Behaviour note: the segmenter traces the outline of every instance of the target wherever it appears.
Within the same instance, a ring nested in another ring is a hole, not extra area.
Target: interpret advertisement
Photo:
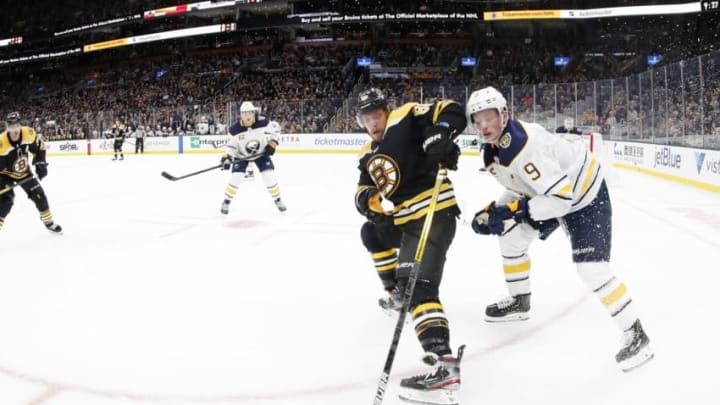
[[[696,186],[707,190],[720,192],[720,151],[663,145],[627,142],[613,142],[609,143],[612,145],[612,158],[616,167],[635,170],[662,178]]]
[[[207,153],[222,152],[225,145],[228,139],[227,135],[191,135],[187,136],[181,136],[179,153]]]

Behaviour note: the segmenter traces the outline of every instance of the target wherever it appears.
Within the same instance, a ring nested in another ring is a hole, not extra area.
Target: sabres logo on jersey
[[[400,183],[400,172],[398,164],[390,156],[383,154],[378,154],[371,157],[367,164],[367,170],[373,181],[382,195],[387,198],[392,195]]]
[[[506,149],[511,145],[512,136],[509,132],[505,132],[500,138],[498,142],[498,144],[501,148]]]
[[[259,140],[255,139],[250,139],[252,140],[248,140],[245,146],[245,150],[248,156],[254,155],[258,153],[260,150],[261,144]]]

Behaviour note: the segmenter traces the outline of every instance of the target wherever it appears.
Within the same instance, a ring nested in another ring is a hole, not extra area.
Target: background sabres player
[[[578,128],[575,126],[573,118],[566,118],[564,121],[564,125],[560,127],[559,127],[554,131],[557,133],[566,133],[573,134],[582,135],[582,131]]]
[[[648,337],[644,332],[624,283],[614,276],[609,265],[611,245],[611,203],[601,167],[595,156],[580,143],[571,141],[550,133],[539,125],[509,118],[505,98],[495,88],[487,87],[472,93],[467,105],[467,112],[473,125],[486,143],[484,158],[486,168],[507,190],[498,200],[476,214],[472,227],[478,234],[499,234],[505,277],[511,296],[486,308],[486,319],[490,321],[527,319],[530,306],[530,259],[527,253],[529,245],[537,235],[536,227],[547,233],[545,221],[559,218],[571,241],[573,261],[581,278],[597,296],[624,333],[622,346],[615,359],[625,372],[652,358]]]
[[[387,299],[381,300],[381,307],[401,308],[403,293],[418,244],[439,163],[452,170],[456,170],[460,150],[453,140],[466,125],[464,110],[452,100],[426,104],[409,103],[389,112],[387,100],[381,91],[373,88],[360,93],[358,100],[358,122],[373,139],[360,158],[360,175],[355,200],[357,209],[370,220],[363,225],[361,236],[364,244],[372,254],[385,288],[394,292]],[[403,379],[401,383],[403,399],[428,403],[453,403],[460,384],[460,366],[462,347],[454,358],[450,345],[448,320],[439,298],[439,289],[447,251],[455,235],[457,217],[459,213],[451,182],[447,180],[442,186],[424,254],[409,309],[420,344],[427,354],[423,359],[433,368],[425,374]],[[380,199],[388,199],[395,207],[389,212],[385,212]]]
[[[46,154],[44,143],[31,127],[21,126],[19,113],[13,112],[7,116],[7,129],[0,134],[0,230],[3,226],[5,219],[11,210],[14,203],[15,192],[11,187],[14,183],[18,183],[37,207],[42,221],[50,232],[60,233],[62,229],[60,225],[54,223],[46,195],[38,180],[44,178],[48,173],[47,169]],[[38,178],[34,177],[30,167],[29,154],[33,155],[32,166],[34,166]]]
[[[230,203],[236,195],[240,184],[244,177],[249,163],[254,162],[260,172],[263,181],[278,210],[283,212],[287,209],[280,196],[280,192],[274,169],[274,165],[271,157],[275,152],[278,145],[278,136],[281,128],[276,121],[271,121],[263,116],[259,116],[257,109],[250,101],[244,101],[240,107],[240,120],[230,127],[230,138],[225,148],[226,154],[221,158],[222,170],[232,169],[232,176],[225,190],[225,197],[220,208],[223,214],[228,214]]]

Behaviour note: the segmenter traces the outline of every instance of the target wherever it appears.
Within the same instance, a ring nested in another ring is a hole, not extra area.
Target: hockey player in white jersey
[[[538,124],[509,119],[505,97],[493,87],[487,87],[472,93],[467,104],[467,113],[472,124],[485,141],[484,159],[486,168],[506,189],[502,196],[477,213],[472,224],[475,233],[499,235],[499,239],[505,277],[510,296],[486,308],[486,321],[527,320],[530,307],[530,258],[528,254],[529,245],[538,236],[545,238],[557,225],[557,218],[569,237],[572,248],[572,257],[580,277],[596,295],[623,332],[623,344],[615,359],[624,372],[644,363],[653,357],[648,338],[642,327],[631,298],[624,283],[614,276],[610,266],[612,207],[602,169],[596,157],[579,142],[574,142],[548,132]]]
[[[260,115],[252,102],[246,101],[241,104],[239,121],[231,126],[229,139],[225,147],[226,154],[221,158],[222,170],[232,169],[232,176],[225,190],[225,197],[221,206],[221,214],[228,214],[230,203],[236,195],[240,184],[246,176],[246,171],[250,162],[256,164],[264,183],[278,210],[283,212],[287,209],[280,196],[280,192],[271,157],[275,152],[278,145],[278,137],[280,130],[280,125],[275,121],[271,121]]]

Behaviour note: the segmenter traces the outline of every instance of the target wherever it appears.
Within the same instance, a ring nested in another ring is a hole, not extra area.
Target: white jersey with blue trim
[[[262,156],[268,144],[277,145],[280,131],[280,126],[278,122],[269,120],[262,118],[255,123],[250,127],[245,127],[238,123],[234,124],[230,129],[230,133],[225,148],[226,153],[232,157],[248,160],[254,160]]]
[[[529,197],[529,212],[532,219],[541,220],[560,217],[579,210],[591,203],[595,197],[604,178],[599,161],[576,135],[577,141],[570,140],[565,137],[552,134],[537,124],[510,119],[496,145],[485,144],[484,159],[486,168],[500,183],[509,190]]]

